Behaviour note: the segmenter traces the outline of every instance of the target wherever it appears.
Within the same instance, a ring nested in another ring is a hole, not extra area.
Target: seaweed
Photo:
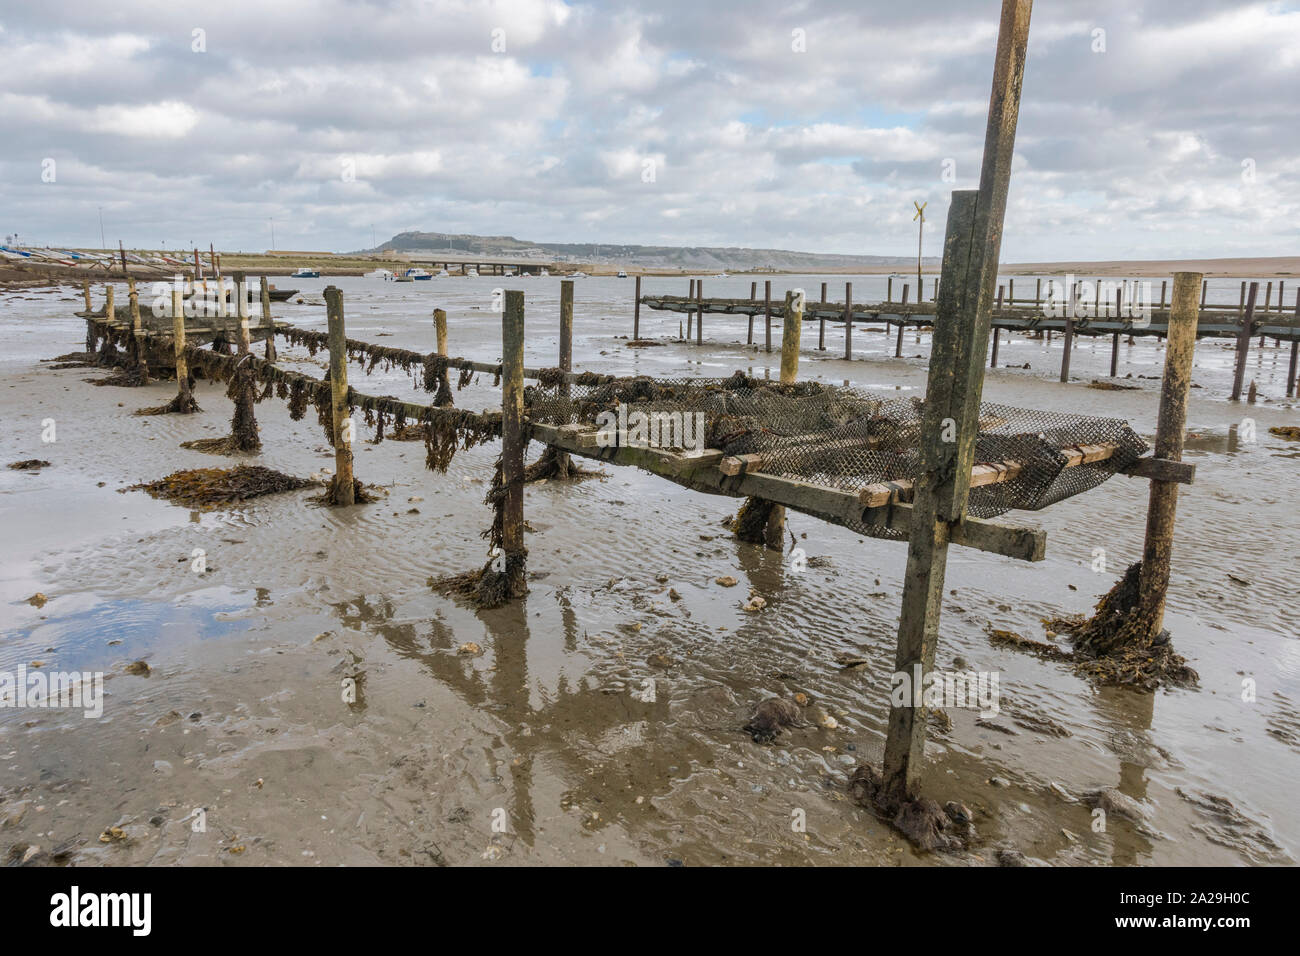
[[[762,544],[766,542],[768,522],[775,503],[764,499],[751,497],[746,499],[728,528],[741,540],[749,543]]]
[[[258,465],[242,465],[229,469],[206,468],[177,471],[158,480],[129,486],[121,491],[142,490],[157,498],[188,506],[209,507],[239,503],[260,496],[317,485],[317,482],[288,475]]]

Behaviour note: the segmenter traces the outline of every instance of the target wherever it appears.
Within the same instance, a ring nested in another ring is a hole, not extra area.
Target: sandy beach
[[[717,863],[983,865],[1004,847],[1049,864],[1294,864],[1300,849],[1292,786],[1300,763],[1300,664],[1291,562],[1300,545],[1291,496],[1300,444],[1269,434],[1268,427],[1300,424],[1300,408],[1283,397],[1288,349],[1270,343],[1250,354],[1260,402],[1231,404],[1232,342],[1198,343],[1186,458],[1199,469],[1180,505],[1167,627],[1200,677],[1199,687],[1147,693],[1092,686],[1064,666],[990,644],[990,627],[1043,639],[1043,617],[1086,611],[1140,553],[1148,483],[1121,477],[1042,512],[1013,515],[1048,532],[1048,559],[1034,565],[958,548],[950,562],[938,660],[1001,673],[1002,713],[991,721],[955,708],[929,738],[924,786],[937,800],[960,799],[975,811],[976,842],[960,854],[918,854],[902,836],[848,799],[845,782],[856,764],[881,758],[906,547],[791,514],[788,526],[811,561],[796,573],[781,556],[735,540],[722,525],[738,502],[690,493],[654,476],[605,464],[602,480],[528,487],[529,596],[511,607],[477,612],[430,590],[427,580],[482,565],[494,444],[458,454],[445,476],[425,470],[421,444],[357,441],[356,475],[386,492],[380,502],[339,511],[308,503],[309,492],[287,492],[228,509],[193,511],[122,488],[184,468],[226,466],[231,460],[179,448],[181,441],[226,433],[231,409],[222,387],[199,383],[200,415],[138,418],[135,409],[167,401],[176,385],[95,388],[104,370],[50,369],[48,359],[83,347],[80,295],[58,288],[6,292],[0,311],[3,461],[49,460],[39,471],[0,470],[7,543],[0,586],[8,611],[0,641],[0,665],[106,672],[104,716],[0,708],[0,854],[55,862],[249,865],[598,863],[649,866]],[[665,346],[630,350],[631,282],[599,277],[578,282],[574,367],[615,374],[776,376],[779,354],[744,347],[744,318],[707,316],[704,346],[675,343],[679,315],[642,311],[642,335]],[[1061,344],[1014,336],[986,381],[986,401],[1124,419],[1149,440],[1154,430],[1163,347],[1152,339],[1122,348],[1123,391],[1086,387],[1109,368],[1108,341],[1076,345],[1072,384],[1056,383]],[[452,354],[498,361],[501,325],[488,303],[499,278],[406,284],[342,278],[351,337],[425,351],[433,350],[432,308],[448,310]],[[800,377],[923,395],[930,336],[907,333],[902,360],[885,334],[855,331],[855,362],[804,346]],[[257,405],[263,452],[249,460],[307,478],[334,460],[313,417],[293,423],[280,400]],[[759,699],[800,693],[837,725],[800,727],[764,746],[739,729]],[[559,280],[528,280],[526,364],[555,364]],[[1109,786],[1145,803],[1150,815],[1093,832],[1085,795]],[[304,280],[304,304],[276,303],[276,319],[323,330],[322,280]],[[403,374],[351,368],[354,388],[422,401]],[[500,404],[489,375],[456,394],[458,408]],[[326,358],[281,348],[283,366],[320,375]],[[355,704],[340,699],[340,680],[352,677],[361,691]],[[741,610],[751,593],[766,599],[761,614]],[[789,277],[775,286],[809,286],[817,277]],[[1097,547],[1109,556],[1104,574],[1093,571]],[[46,420],[57,423],[57,441],[41,441]]]

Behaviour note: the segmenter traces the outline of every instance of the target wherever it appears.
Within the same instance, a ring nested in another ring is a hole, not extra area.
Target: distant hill
[[[450,256],[480,255],[486,258],[503,257],[652,268],[679,268],[691,270],[744,271],[767,268],[783,271],[846,271],[894,266],[915,266],[916,257],[824,254],[786,250],[727,247],[652,246],[629,244],[562,243],[532,242],[508,236],[457,235],[429,232],[402,232],[370,252],[377,253],[389,251],[406,254],[446,253]],[[938,266],[938,257],[926,257],[922,262],[928,266]]]

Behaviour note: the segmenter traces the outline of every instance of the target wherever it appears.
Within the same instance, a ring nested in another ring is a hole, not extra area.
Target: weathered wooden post
[[[501,542],[507,578],[505,597],[516,597],[526,592],[523,504],[524,500],[524,452],[527,442],[523,422],[524,292],[509,289],[505,294],[502,334],[502,472],[503,491]]]
[[[251,347],[250,316],[245,273],[237,272],[233,274],[234,284],[232,291],[234,310],[238,320],[237,337],[238,364],[235,371],[234,388],[234,410],[231,426],[231,442],[237,450],[247,452],[258,451],[261,446],[255,415],[256,383],[251,367]]]
[[[135,280],[134,278],[128,278],[128,293],[129,311],[132,331],[133,355],[134,367],[138,371],[141,386],[149,384],[148,368],[146,353],[146,346]]]
[[[892,291],[893,277],[892,275],[887,278],[887,295],[886,302],[893,302]]]
[[[1192,364],[1198,321],[1197,290],[1203,274],[1188,272],[1175,273],[1168,325],[1166,356],[1153,458],[1176,462],[1182,461]],[[1162,628],[1168,586],[1179,482],[1151,479],[1146,530],[1139,582],[1140,601],[1153,638]]]
[[[757,300],[757,282],[752,280],[750,297],[751,307],[748,317],[747,345],[754,345],[754,331],[755,309],[753,306]]]
[[[1300,339],[1293,338],[1291,342],[1291,350],[1288,375],[1286,397],[1291,398],[1295,396],[1298,351],[1300,351]],[[1293,335],[1300,332],[1300,290],[1297,290],[1295,315],[1297,322],[1297,327],[1293,328]]]
[[[1035,303],[1035,309],[1037,309],[1041,301],[1041,278],[1036,278]]]
[[[341,290],[331,285],[324,290],[327,312],[330,365],[329,369],[333,431],[332,435],[335,452],[335,473],[325,499],[332,505],[347,506],[355,505],[355,480],[353,472],[353,454],[351,446],[352,430],[349,417],[346,341],[342,295]]]
[[[88,313],[92,311],[92,306],[90,286],[89,280],[83,280],[83,285],[84,310]]]
[[[1241,398],[1253,324],[1254,312],[1259,282],[1251,282],[1242,317],[1237,340],[1236,360],[1231,400],[1237,401]]]
[[[1202,283],[1200,304],[1200,308],[1203,309],[1206,307],[1206,300],[1208,292],[1208,280],[1204,280]]]
[[[1000,335],[1000,330],[995,327],[991,329],[992,344],[990,363],[990,368],[996,368],[998,359]]]
[[[260,280],[261,323],[265,333],[265,360],[273,364],[277,359],[274,323],[271,311],[271,303],[267,276],[263,275]]]
[[[904,321],[900,315],[897,333],[895,355],[896,358],[901,357],[901,353],[904,327]],[[903,287],[903,291],[901,303],[901,308],[906,308],[909,297],[910,286],[905,283]]]
[[[635,278],[634,297],[634,322],[633,341],[640,341],[639,330],[640,304],[641,294],[642,276],[638,274]]]
[[[781,384],[792,384],[797,381],[803,316],[806,303],[803,294],[788,290],[785,294],[783,320],[783,334],[781,350],[780,379]],[[784,551],[785,507],[778,504],[772,504],[769,512],[764,535],[764,543],[769,550]]]
[[[107,322],[112,323],[115,319],[115,306],[114,302],[115,294],[114,285],[108,284],[105,289],[106,296],[104,310],[104,315]]]
[[[1118,363],[1118,350],[1120,343],[1120,333],[1117,331],[1112,333],[1111,340],[1111,346],[1110,377],[1117,377]]]
[[[912,676],[924,683],[924,673],[933,670],[951,526],[964,518],[975,451],[986,354],[1022,82],[1032,0],[1003,0],[999,35],[979,191],[953,192],[944,244],[941,296],[938,302],[923,417],[920,468],[915,490],[894,674]],[[890,809],[915,794],[923,762],[926,731],[923,684],[912,683],[913,693],[903,705],[890,708],[879,804]]]
[[[765,280],[764,304],[765,320],[765,351],[769,354],[771,351],[771,280]]]
[[[169,406],[170,410],[183,414],[187,414],[198,410],[191,390],[186,351],[186,337],[183,292],[178,281],[172,292],[172,307],[174,359],[178,388],[177,396]]]
[[[846,282],[845,287],[845,309],[844,313],[845,331],[845,361],[851,360],[852,356],[852,282]]]
[[[686,331],[685,338],[688,344],[691,339],[693,327],[693,311],[690,307],[690,300],[695,299],[695,292],[696,280],[690,279],[687,301],[686,320]]]
[[[1078,283],[1069,290],[1066,306],[1063,353],[1060,377],[1061,383],[1068,383],[1074,330],[1074,319],[1078,302]]]

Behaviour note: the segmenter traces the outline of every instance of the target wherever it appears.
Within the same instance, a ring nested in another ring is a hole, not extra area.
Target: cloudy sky
[[[841,253],[906,254],[915,251],[914,199],[930,202],[926,255],[937,255],[949,191],[977,184],[1000,0],[690,0],[566,3],[561,0],[223,0],[221,4],[124,0],[26,4],[2,0],[0,18],[0,232],[34,243],[99,245],[101,212],[109,245],[259,249],[286,249],[353,250],[408,229],[500,235],[539,240],[758,246]],[[1004,261],[1297,254],[1300,214],[1300,3],[1214,0],[1039,0],[1035,7],[1003,254]]]

